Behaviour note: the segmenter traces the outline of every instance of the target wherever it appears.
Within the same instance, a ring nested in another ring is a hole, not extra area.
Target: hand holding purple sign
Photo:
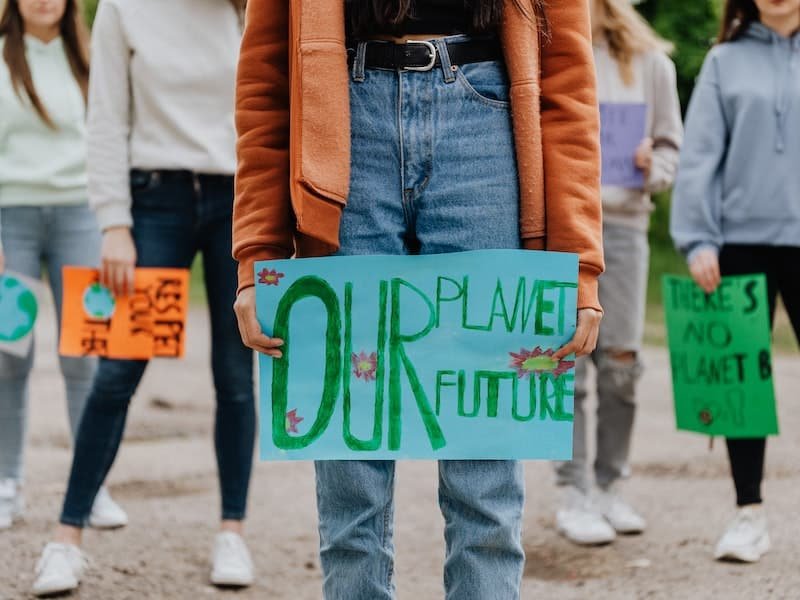
[[[644,103],[600,103],[601,125],[602,184],[606,186],[615,186],[634,189],[644,188],[645,183],[644,173],[636,167],[635,156],[638,148],[645,136],[647,107]]]

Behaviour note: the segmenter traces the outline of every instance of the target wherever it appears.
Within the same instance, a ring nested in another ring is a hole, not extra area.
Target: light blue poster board
[[[488,250],[450,254],[419,256],[356,256],[258,262],[255,267],[258,319],[265,334],[285,340],[281,360],[260,355],[261,457],[270,460],[317,459],[571,459],[572,447],[574,356],[558,362],[549,357],[573,336],[576,322],[578,260],[573,254],[513,250]]]

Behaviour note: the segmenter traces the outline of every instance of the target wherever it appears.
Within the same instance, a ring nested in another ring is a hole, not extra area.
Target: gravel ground
[[[646,535],[624,538],[605,548],[585,549],[570,545],[557,536],[552,519],[557,497],[549,464],[527,464],[528,501],[524,537],[527,559],[522,596],[526,599],[800,599],[800,501],[800,398],[800,361],[796,355],[776,358],[776,372],[783,436],[770,441],[766,495],[772,524],[773,550],[760,564],[747,566],[715,563],[710,557],[713,544],[733,512],[733,494],[722,443],[709,452],[706,438],[674,431],[667,357],[665,350],[648,347],[633,457],[633,476],[627,487],[628,498],[646,514],[650,525]],[[213,398],[207,363],[207,325],[203,311],[192,311],[187,358],[181,362],[158,362],[151,366],[132,408],[126,442],[110,477],[110,490],[131,516],[131,526],[116,532],[88,532],[85,545],[95,564],[76,597],[94,600],[190,599],[203,598],[301,600],[321,598],[312,465],[259,463],[254,474],[247,536],[258,568],[258,584],[246,591],[218,591],[207,584],[208,560],[219,502],[210,436]],[[43,319],[32,393],[27,464],[28,511],[24,522],[0,536],[0,599],[26,598],[37,556],[52,530],[59,508],[70,458],[62,387],[57,370],[51,320]],[[399,465],[396,544],[398,597],[424,600],[442,598],[443,528],[436,501],[436,467],[431,462],[409,462]]]

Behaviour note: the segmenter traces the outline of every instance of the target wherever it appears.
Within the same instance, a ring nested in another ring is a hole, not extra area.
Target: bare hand
[[[653,138],[647,137],[642,140],[635,154],[635,164],[637,168],[643,171],[646,177],[649,177],[650,171],[652,166],[653,152]]]
[[[689,266],[691,274],[694,280],[706,293],[710,294],[717,288],[721,281],[721,276],[717,252],[713,249],[708,248],[699,251],[693,256]]]
[[[553,359],[560,360],[573,353],[578,357],[590,354],[595,350],[597,344],[600,324],[603,315],[601,312],[591,308],[586,308],[578,311],[577,326],[573,339],[560,349],[553,355]]]
[[[248,347],[258,352],[274,358],[281,358],[283,355],[279,348],[284,344],[283,340],[266,336],[262,331],[256,315],[255,287],[250,287],[242,290],[239,294],[234,305],[234,310],[236,314],[241,337],[244,344]]]
[[[110,289],[115,296],[126,296],[134,292],[134,278],[137,255],[136,250],[129,227],[118,227],[106,230],[103,235],[101,256],[102,264],[100,278],[101,284]]]

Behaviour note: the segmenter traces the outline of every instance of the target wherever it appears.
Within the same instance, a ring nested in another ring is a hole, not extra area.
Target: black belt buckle
[[[409,40],[405,43],[408,45],[421,45],[426,47],[429,52],[429,61],[427,64],[420,66],[404,66],[403,69],[409,71],[417,71],[424,72],[431,71],[436,64],[438,52],[436,47],[431,41],[415,40]]]

